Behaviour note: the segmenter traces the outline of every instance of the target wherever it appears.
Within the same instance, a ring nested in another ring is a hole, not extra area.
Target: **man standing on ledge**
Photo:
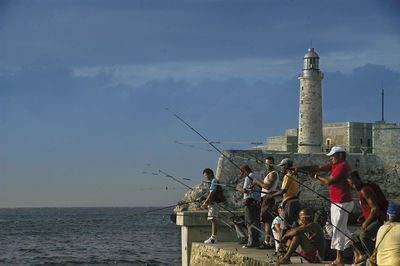
[[[254,173],[246,163],[240,167],[240,172],[239,176],[245,176],[244,184],[242,188],[237,189],[238,192],[244,193],[243,200],[244,209],[245,213],[245,222],[248,232],[248,240],[247,244],[242,247],[245,248],[257,247],[259,243],[259,231],[253,227],[259,228],[259,216],[260,214],[259,203],[261,196],[261,187],[254,183],[254,180],[262,181],[261,177],[256,173]]]
[[[293,166],[293,161],[289,158],[285,158],[280,162],[279,166],[281,166],[286,175],[283,178],[281,189],[279,191],[271,192],[263,197],[267,200],[278,196],[282,196],[283,198],[281,205],[282,207],[282,218],[284,221],[284,229],[287,229],[288,227],[292,227],[294,223],[298,221],[298,215],[301,209],[301,207],[298,196],[299,196],[299,183],[297,175],[292,173],[289,169]]]
[[[266,234],[264,242],[257,248],[262,249],[273,249],[273,239],[271,236],[272,232],[271,228],[271,224],[275,217],[272,215],[275,203],[274,198],[270,198],[262,197],[261,200],[261,211],[260,216],[261,220],[264,224],[265,232]],[[267,157],[265,161],[266,171],[267,175],[264,179],[264,182],[258,182],[258,179],[253,181],[263,188],[261,193],[265,195],[276,191],[278,186],[279,178],[278,172],[274,170],[274,157]]]
[[[327,155],[332,161],[324,165],[306,166],[291,167],[295,172],[300,171],[306,171],[310,173],[315,173],[313,177],[329,187],[331,206],[331,220],[333,227],[333,232],[331,244],[331,248],[337,250],[337,257],[332,263],[332,265],[344,265],[342,255],[342,251],[351,245],[351,240],[346,236],[342,232],[349,236],[350,233],[347,227],[348,218],[348,214],[352,211],[354,203],[353,203],[351,195],[351,188],[346,179],[346,177],[351,173],[351,168],[346,159],[346,151],[344,147],[335,145]],[[317,172],[326,172],[330,171],[330,176],[328,177],[319,176]]]
[[[206,198],[204,202],[202,203],[201,207],[203,210],[208,203],[208,215],[207,219],[210,220],[212,227],[212,234],[209,239],[205,240],[204,243],[209,244],[213,244],[217,242],[217,224],[218,210],[218,206],[214,203],[215,195],[215,194],[217,190],[218,182],[214,175],[213,171],[210,168],[206,168],[203,172],[204,177],[209,181],[211,181],[209,192],[207,195],[203,195],[196,200],[200,201],[204,199],[205,198]]]

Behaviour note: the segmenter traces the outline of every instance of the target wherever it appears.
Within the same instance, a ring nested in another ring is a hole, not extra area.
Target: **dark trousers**
[[[372,240],[376,237],[376,236],[379,229],[382,224],[382,223],[377,220],[375,220],[375,221],[369,224],[365,230],[364,231],[361,227],[351,235],[353,241],[353,245],[359,252],[361,254],[365,257],[372,254],[373,251],[375,246],[375,241]]]
[[[244,207],[245,217],[245,223],[247,228],[248,234],[248,241],[247,245],[250,246],[257,246],[259,243],[259,231],[252,227],[252,225],[256,227],[257,228],[259,228],[260,214],[260,207],[257,201],[253,200],[247,203]]]
[[[291,227],[295,225],[295,222],[296,224],[298,220],[298,216],[301,209],[301,206],[299,200],[288,200],[284,203],[283,210],[281,217],[283,218],[283,219],[285,223],[285,229],[288,229],[287,226]]]

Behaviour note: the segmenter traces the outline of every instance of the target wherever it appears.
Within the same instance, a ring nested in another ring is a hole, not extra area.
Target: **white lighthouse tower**
[[[322,151],[322,147],[321,147],[323,139],[322,134],[322,90],[321,83],[323,76],[319,69],[319,56],[314,50],[314,48],[309,48],[307,52],[304,56],[303,71],[299,76],[300,84],[299,120],[298,143],[298,153],[318,153]]]

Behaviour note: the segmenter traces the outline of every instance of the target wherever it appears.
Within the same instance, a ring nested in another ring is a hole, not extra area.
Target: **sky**
[[[107,207],[130,206],[166,206],[178,203],[188,188],[161,174],[159,169],[179,179],[190,187],[204,181],[202,170],[208,167],[216,170],[219,155],[197,135],[164,108],[170,109],[211,141],[221,141],[218,149],[245,149],[253,146],[248,142],[265,142],[267,137],[284,135],[285,129],[296,128],[298,124],[299,80],[303,57],[309,47],[314,47],[320,58],[320,68],[323,73],[323,122],[328,123],[349,121],[358,122],[372,122],[381,120],[381,88],[385,89],[385,121],[400,122],[400,15],[400,1],[361,0],[347,1],[310,0],[306,1],[270,0],[112,0],[58,0],[6,1],[0,2],[0,208],[29,207]]]

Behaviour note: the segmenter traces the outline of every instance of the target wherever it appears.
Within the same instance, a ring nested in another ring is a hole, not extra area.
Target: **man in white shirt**
[[[236,190],[244,194],[243,198],[243,202],[245,214],[245,222],[248,232],[248,240],[247,244],[242,247],[247,248],[257,247],[259,243],[259,232],[253,228],[254,225],[257,229],[259,226],[259,218],[260,212],[259,203],[261,196],[261,187],[254,183],[254,180],[262,181],[261,177],[256,173],[252,171],[248,165],[245,164],[240,167],[240,172],[239,176],[245,176],[245,179],[243,187]]]
[[[263,183],[257,181],[253,181],[262,187],[261,211],[260,216],[261,220],[264,224],[265,232],[266,232],[265,241],[257,248],[262,249],[272,249],[274,245],[273,240],[271,236],[271,224],[274,218],[272,214],[273,208],[275,204],[274,198],[267,199],[266,195],[277,191],[278,184],[279,178],[278,172],[274,170],[274,157],[267,157],[265,163],[266,171],[266,175],[264,179]]]

